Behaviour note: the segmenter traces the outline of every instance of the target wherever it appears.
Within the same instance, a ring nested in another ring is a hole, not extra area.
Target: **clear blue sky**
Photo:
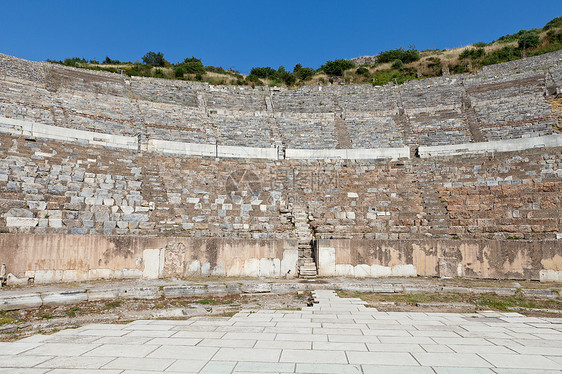
[[[175,63],[187,57],[195,56],[202,59],[204,64],[236,69],[246,74],[252,66],[284,66],[291,71],[296,63],[316,68],[328,60],[376,54],[384,50],[415,45],[419,50],[456,47],[480,41],[488,42],[523,29],[542,27],[549,20],[562,14],[562,2],[558,0],[539,0],[531,1],[509,0],[436,1],[428,0],[402,1],[359,1],[355,0],[287,1],[250,0],[228,1],[190,1],[170,0],[166,1],[74,0],[15,0],[2,2],[0,9],[0,52],[31,60],[60,59],[73,56],[102,60],[108,55],[112,58],[127,61],[140,60],[147,51],[162,51],[167,60]]]

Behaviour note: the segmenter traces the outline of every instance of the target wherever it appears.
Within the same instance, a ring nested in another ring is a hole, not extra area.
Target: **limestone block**
[[[80,290],[76,290],[53,292],[43,293],[41,296],[44,306],[56,306],[63,305],[74,304],[86,301],[88,299],[85,288]]]
[[[224,264],[217,264],[213,269],[211,275],[216,276],[227,276]]]
[[[417,271],[414,265],[408,264],[398,264],[400,265],[396,265],[392,266],[391,270],[391,274],[392,276],[403,277],[416,277],[417,275]]]
[[[157,279],[162,277],[164,265],[165,249],[161,248],[161,249],[145,249],[143,252],[143,263],[144,267],[142,273],[142,277],[145,279]]]
[[[391,276],[391,267],[379,265],[375,264],[376,265],[371,265],[371,276],[376,278],[381,277],[387,277]]]
[[[134,212],[134,207],[128,206],[122,206],[120,207],[123,213],[126,214],[130,214]]]
[[[336,261],[335,248],[325,247],[319,247],[317,256],[318,268],[318,274],[321,276],[336,276]]]
[[[80,280],[79,278],[79,274],[77,270],[63,270],[63,274],[62,279],[63,282],[74,282]]]
[[[199,275],[201,271],[201,264],[199,260],[194,260],[190,262],[188,262],[186,271],[186,275]]]
[[[255,258],[251,258],[253,259],[248,259],[244,261],[243,270],[243,275],[245,276],[254,277],[259,277],[260,259]]]
[[[296,276],[296,269],[298,258],[298,248],[288,248],[283,251],[283,255],[280,266],[280,274],[281,276],[290,278]]]
[[[34,227],[38,225],[39,219],[35,218],[15,217],[7,217],[6,220],[6,226],[9,227]]]
[[[128,298],[151,299],[155,299],[160,297],[160,291],[159,287],[135,287],[129,288],[119,289],[118,297]]]
[[[112,289],[108,290],[100,289],[92,289],[87,292],[88,301],[112,300],[118,299],[119,295],[119,290]],[[97,278],[93,278],[91,279],[95,279]]]
[[[112,277],[112,273],[113,273],[111,269],[106,269],[100,268],[102,269],[90,269],[88,272],[88,280],[107,279],[113,278]]]
[[[276,277],[280,276],[280,272],[281,262],[278,258],[261,258],[259,265],[259,277]]]
[[[370,277],[371,275],[371,268],[369,265],[365,264],[357,264],[354,269],[355,277],[361,278]]]
[[[201,264],[201,275],[204,276],[209,276],[211,271],[210,266],[211,265],[209,262],[205,262]]]
[[[269,283],[248,283],[240,285],[240,290],[244,293],[267,293],[271,292],[273,286]]]
[[[56,228],[62,228],[62,219],[58,218],[50,218],[49,216],[48,223],[49,227]]]
[[[540,282],[562,282],[562,271],[552,270],[540,270],[539,275]]]
[[[39,293],[32,293],[28,294],[25,294],[13,296],[0,296],[0,310],[6,310],[4,311],[23,309],[36,308],[41,306],[43,302]]]
[[[35,270],[31,276],[34,277],[34,282],[37,283],[49,283],[58,282],[62,281],[63,275],[63,271],[61,270]],[[27,271],[26,274],[27,276]]]
[[[335,271],[337,276],[351,277],[355,277],[354,267],[353,265],[347,264],[336,264],[335,267]]]
[[[163,287],[163,292],[165,297],[169,298],[182,297],[186,296],[206,294],[207,290],[205,285],[183,285],[181,286],[167,286]]]
[[[133,279],[142,278],[143,274],[141,270],[133,269],[129,269],[123,268],[125,269],[119,269],[114,271],[113,273],[113,277],[117,279]]]

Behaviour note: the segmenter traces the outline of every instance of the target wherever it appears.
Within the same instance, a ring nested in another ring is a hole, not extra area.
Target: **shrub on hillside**
[[[106,57],[102,63],[103,64],[109,64],[114,65],[122,63],[118,60],[114,60],[112,59],[108,56],[106,56]]]
[[[206,74],[206,70],[200,59],[193,57],[189,58],[187,58],[180,64],[178,64],[178,67],[181,67],[186,74],[196,74],[202,75]]]
[[[366,67],[360,66],[355,72],[356,74],[361,75],[369,75],[369,71]]]
[[[396,70],[380,70],[376,71],[373,75],[373,85],[384,85],[391,82],[393,83],[400,84],[410,80],[416,79],[417,73],[415,69],[403,69],[398,71]]]
[[[485,50],[482,48],[466,48],[459,56],[460,59],[467,59],[465,58],[475,59],[479,58],[485,55]]]
[[[561,16],[553,19],[546,23],[544,27],[543,26],[543,30],[547,30],[552,28],[562,26],[562,16]]]
[[[505,47],[487,54],[485,56],[482,61],[482,65],[490,65],[498,63],[511,61],[515,60],[520,59],[520,50],[512,46],[505,46]]]
[[[164,58],[164,54],[160,52],[154,52],[150,51],[145,54],[142,58],[144,64],[151,65],[157,67],[161,67],[166,66],[167,62]]]
[[[333,61],[327,61],[323,66],[322,64],[321,69],[327,74],[333,76],[343,76],[344,71],[352,68],[356,66],[353,61],[342,59],[338,59]]]
[[[394,61],[398,59],[402,61],[403,63],[407,63],[417,61],[421,58],[418,50],[412,47],[407,50],[401,48],[382,52],[377,56],[377,61],[381,63]]]
[[[251,69],[250,74],[263,79],[273,79],[277,78],[277,71],[274,69],[270,67],[255,67]]]
[[[302,81],[306,81],[312,79],[315,73],[314,69],[307,67],[303,67],[305,68],[300,68],[298,71],[294,72],[296,78]]]
[[[527,31],[525,32],[520,34],[517,39],[519,48],[524,49],[534,47],[538,45],[540,41],[539,35],[531,31]]]
[[[394,69],[398,69],[402,68],[404,64],[402,60],[398,59],[397,59],[395,60],[394,60],[391,67]]]

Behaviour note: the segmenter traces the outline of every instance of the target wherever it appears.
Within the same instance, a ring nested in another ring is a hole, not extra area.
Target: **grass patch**
[[[13,313],[5,311],[0,311],[0,325],[10,324],[16,321],[18,319],[13,316]]]
[[[118,300],[117,301],[113,301],[108,303],[106,303],[104,308],[105,310],[109,310],[115,308],[116,308],[122,305],[122,301]]]
[[[80,308],[78,307],[72,307],[65,312],[67,316],[72,318],[75,317],[76,317],[76,312],[80,311]]]
[[[560,298],[552,299],[547,299],[522,296],[520,292],[516,292],[514,296],[505,296],[494,293],[453,293],[449,292],[437,293],[427,293],[413,294],[399,293],[391,294],[369,293],[354,291],[343,291],[339,290],[337,294],[341,297],[350,297],[359,298],[369,303],[392,302],[405,304],[414,306],[418,304],[429,303],[442,303],[445,308],[448,303],[465,303],[474,305],[481,309],[488,309],[500,311],[507,311],[511,308],[541,309],[562,310],[562,301]]]

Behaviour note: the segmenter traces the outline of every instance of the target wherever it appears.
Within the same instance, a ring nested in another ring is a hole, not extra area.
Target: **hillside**
[[[484,66],[520,59],[562,49],[562,17],[557,17],[538,29],[522,30],[514,34],[505,35],[490,43],[479,42],[463,47],[450,49],[417,51],[414,46],[407,49],[400,48],[381,52],[378,55],[328,61],[317,70],[297,63],[291,72],[281,65],[278,69],[267,67],[254,67],[248,76],[232,69],[204,65],[200,59],[192,57],[174,64],[165,60],[161,52],[149,52],[142,58],[142,62],[123,62],[107,58],[102,62],[80,58],[69,58],[62,61],[50,61],[68,66],[126,74],[130,76],[138,76],[207,82],[216,85],[284,86],[289,87],[335,83],[343,84],[356,83],[383,85],[390,83],[400,84],[409,80],[478,71]]]

